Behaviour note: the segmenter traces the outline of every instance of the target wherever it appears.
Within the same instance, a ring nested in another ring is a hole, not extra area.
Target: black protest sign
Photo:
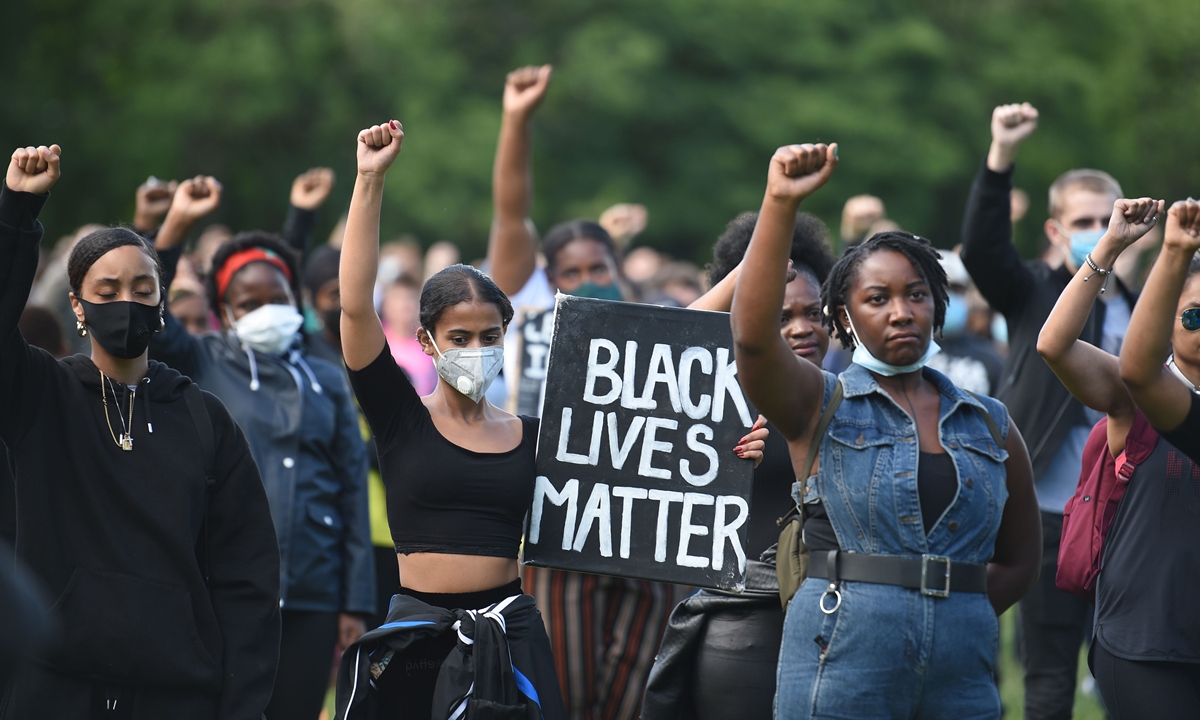
[[[558,296],[537,454],[537,478],[524,549],[524,561],[530,565],[734,590],[743,588],[752,462],[737,457],[733,449],[748,432],[757,416],[737,384],[728,314]]]
[[[527,310],[520,312],[515,322],[518,334],[517,378],[510,395],[508,406],[510,413],[526,416],[540,416],[554,319],[554,308],[540,310]]]

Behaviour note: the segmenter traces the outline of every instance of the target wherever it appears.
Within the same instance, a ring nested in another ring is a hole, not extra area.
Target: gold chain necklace
[[[113,442],[124,451],[132,451],[133,445],[131,430],[133,424],[134,402],[136,391],[136,386],[130,389],[129,416],[128,427],[118,405],[117,410],[122,428],[122,433],[119,439],[113,430],[109,416],[106,392],[106,385],[110,385],[111,381],[101,372],[102,400],[106,422]],[[114,401],[116,399],[114,387]]]

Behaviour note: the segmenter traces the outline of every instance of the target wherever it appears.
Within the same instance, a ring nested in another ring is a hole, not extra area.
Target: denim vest
[[[872,374],[860,365],[853,364],[840,375],[844,398],[821,441],[819,471],[804,500],[822,500],[842,551],[879,555],[916,556],[928,554],[948,557],[955,561],[980,564],[990,561],[1007,496],[1005,461],[1009,453],[996,445],[982,412],[990,413],[1006,440],[1010,418],[1004,404],[991,398],[978,399],[952,384],[944,375],[926,367],[923,375],[937,387],[941,396],[938,428],[940,443],[954,461],[959,484],[955,498],[926,536],[922,521],[917,482],[919,443],[914,421],[878,384]],[[838,378],[826,371],[823,408],[829,401]],[[800,482],[793,494],[800,495]]]

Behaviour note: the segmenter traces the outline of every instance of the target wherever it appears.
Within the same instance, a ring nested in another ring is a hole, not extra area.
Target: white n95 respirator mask
[[[500,372],[503,366],[503,346],[495,346],[476,348],[453,348],[444,352],[440,350],[430,333],[430,340],[438,354],[436,369],[440,377],[456,390],[476,403],[480,402],[483,397]]]

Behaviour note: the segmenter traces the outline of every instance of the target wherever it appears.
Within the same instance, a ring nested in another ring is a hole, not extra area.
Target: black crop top
[[[425,552],[517,558],[524,518],[531,504],[535,480],[534,460],[539,420],[522,416],[523,436],[519,445],[511,451],[498,453],[476,453],[449,442],[437,429],[423,402],[385,344],[382,354],[366,368],[348,373],[358,402],[373,432],[378,450],[381,476],[387,492],[387,515],[397,554]]]

